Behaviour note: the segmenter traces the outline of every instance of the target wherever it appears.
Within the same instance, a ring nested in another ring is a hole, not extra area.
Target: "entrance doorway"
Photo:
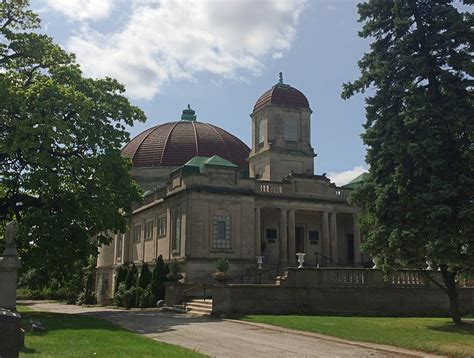
[[[296,253],[303,252],[305,252],[304,241],[304,227],[300,226],[296,226],[295,229],[295,245]]]
[[[348,235],[347,239],[348,257],[348,264],[354,264],[354,236],[352,235]]]

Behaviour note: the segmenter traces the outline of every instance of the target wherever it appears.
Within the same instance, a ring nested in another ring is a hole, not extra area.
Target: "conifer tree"
[[[154,296],[154,303],[165,298],[165,282],[167,282],[167,276],[169,272],[168,266],[164,263],[162,255],[159,255],[155,262],[155,266],[153,272],[151,286],[152,292]]]
[[[145,262],[144,262],[141,269],[138,284],[138,286],[145,290],[151,282],[152,277],[152,273],[150,271],[147,263]]]
[[[359,62],[361,73],[359,80],[344,85],[343,98],[350,98],[355,92],[374,91],[366,100],[366,123],[362,138],[368,148],[366,160],[370,168],[369,179],[353,193],[352,201],[364,210],[359,221],[365,237],[364,250],[377,257],[383,270],[387,271],[401,266],[420,270],[443,290],[449,298],[452,319],[455,324],[461,324],[461,318],[456,280],[459,274],[474,270],[474,118],[472,89],[474,82],[472,13],[464,13],[449,0],[425,0],[387,1],[371,0],[358,5],[360,21],[364,23],[360,36],[373,39],[370,49]],[[426,270],[428,265],[439,269],[443,280],[436,279],[435,271]]]

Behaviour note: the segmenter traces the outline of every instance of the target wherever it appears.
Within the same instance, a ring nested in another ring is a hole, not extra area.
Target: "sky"
[[[257,99],[278,81],[278,72],[283,72],[284,82],[302,91],[308,99],[312,109],[311,140],[316,153],[315,170],[317,174],[325,173],[338,185],[345,184],[365,170],[367,166],[364,161],[365,149],[360,136],[364,121],[364,95],[357,95],[348,100],[341,99],[342,84],[357,79],[360,73],[356,63],[369,48],[370,40],[357,37],[362,24],[358,23],[357,1],[347,0],[238,0],[175,1],[127,0],[31,0],[31,6],[42,20],[42,30],[69,52],[75,53],[85,76],[94,77],[110,76],[125,84],[130,102],[143,109],[148,120],[128,129],[132,137],[157,124],[179,120],[183,109],[189,104],[195,109],[199,121],[219,126],[251,145],[251,120],[249,116]]]

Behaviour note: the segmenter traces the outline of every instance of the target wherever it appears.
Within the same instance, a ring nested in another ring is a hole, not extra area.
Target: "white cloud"
[[[337,185],[337,186],[341,186],[346,184],[361,174],[368,171],[368,169],[364,167],[360,166],[357,166],[353,168],[353,169],[341,172],[328,172],[327,177],[331,179],[331,181]]]
[[[54,10],[61,13],[70,19],[79,21],[90,20],[98,20],[103,19],[109,16],[112,10],[113,4],[113,0],[46,0],[48,6]]]
[[[291,43],[295,36],[298,18],[305,5],[305,0],[214,1],[174,1],[164,0],[159,3],[147,2],[134,2],[131,8],[131,14],[125,25],[118,31],[108,34],[99,33],[87,25],[76,35],[69,40],[68,47],[70,51],[74,52],[86,75],[95,76],[112,76],[126,85],[128,94],[134,97],[151,99],[167,81],[177,79],[192,79],[197,72],[205,72],[226,78],[241,78],[243,74],[257,75],[264,66],[264,61],[271,58],[277,58],[290,48]]]

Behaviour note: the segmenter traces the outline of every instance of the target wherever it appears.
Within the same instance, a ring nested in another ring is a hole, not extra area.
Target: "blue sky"
[[[359,95],[345,101],[340,97],[342,83],[356,79],[359,74],[357,62],[368,48],[369,41],[356,36],[362,25],[358,21],[356,1],[346,0],[331,1],[267,0],[218,1],[76,0],[32,0],[31,6],[41,17],[43,30],[67,50],[75,53],[85,75],[95,77],[110,76],[116,78],[127,86],[127,94],[132,102],[144,110],[148,118],[147,122],[138,124],[129,130],[132,137],[147,128],[162,123],[179,119],[182,110],[188,103],[197,111],[198,120],[218,125],[240,138],[250,146],[251,142],[250,112],[259,96],[277,82],[278,72],[283,71],[285,81],[305,93],[313,110],[312,121],[312,144],[318,154],[315,160],[316,173],[328,173],[336,183],[343,184],[359,174],[366,166],[364,162],[365,149],[360,138],[364,121],[364,97]]]

